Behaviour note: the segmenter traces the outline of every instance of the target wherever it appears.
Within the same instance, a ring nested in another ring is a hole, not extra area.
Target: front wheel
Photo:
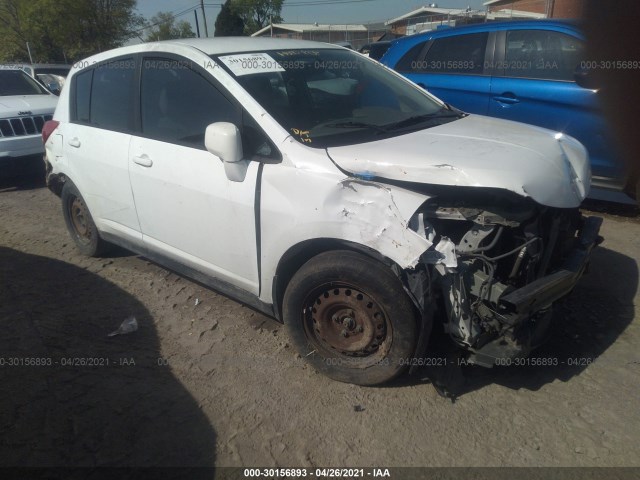
[[[308,261],[292,278],[285,293],[283,305],[284,322],[292,342],[302,356],[316,369],[334,380],[362,385],[376,385],[391,380],[402,372],[414,354],[418,330],[416,310],[404,290],[399,279],[388,267],[372,259],[351,251],[335,251],[321,254]]]

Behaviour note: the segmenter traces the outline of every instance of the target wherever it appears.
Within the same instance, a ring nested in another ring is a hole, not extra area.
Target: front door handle
[[[502,95],[494,97],[492,98],[497,102],[509,105],[520,103],[520,101],[514,94],[510,93],[503,93]]]
[[[70,147],[78,148],[81,146],[81,142],[80,141],[77,137],[75,137],[68,141],[68,145],[72,146]]]
[[[153,165],[153,161],[145,154],[142,155],[133,157],[133,160],[135,163],[144,167],[150,167]]]
[[[420,82],[421,83],[417,83],[418,86],[426,90],[427,90],[427,89],[426,85]]]

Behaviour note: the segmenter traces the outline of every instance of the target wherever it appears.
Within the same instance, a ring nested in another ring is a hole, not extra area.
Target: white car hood
[[[353,174],[393,180],[428,184],[505,189],[533,199],[540,204],[562,208],[577,207],[589,193],[591,173],[586,149],[573,138],[548,130],[519,123],[475,115],[436,127],[369,143],[327,149],[328,156],[341,168]]]
[[[30,112],[34,115],[41,114],[53,114],[58,101],[58,97],[54,95],[23,95],[18,96],[0,96],[0,118],[19,117],[21,112]]]

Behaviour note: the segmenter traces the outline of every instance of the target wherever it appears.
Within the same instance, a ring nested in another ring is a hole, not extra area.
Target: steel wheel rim
[[[73,228],[77,237],[82,243],[86,244],[90,243],[92,238],[91,229],[89,225],[89,213],[83,201],[79,197],[74,197],[72,201],[69,204],[69,214]]]
[[[311,290],[305,299],[303,312],[305,332],[315,349],[320,351],[327,357],[337,357],[346,360],[346,365],[357,368],[364,368],[378,362],[386,356],[391,346],[392,336],[392,327],[388,315],[375,299],[362,289],[346,283],[328,283]]]

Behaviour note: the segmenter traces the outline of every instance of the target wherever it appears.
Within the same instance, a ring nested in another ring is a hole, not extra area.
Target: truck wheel
[[[81,253],[87,256],[94,257],[100,256],[108,250],[111,245],[100,238],[98,231],[84,200],[77,188],[70,180],[67,180],[62,189],[61,196],[64,219],[68,230],[77,247]]]
[[[320,254],[304,264],[291,280],[284,295],[283,308],[284,322],[291,340],[298,351],[315,369],[335,380],[362,385],[376,385],[391,380],[402,372],[414,353],[418,331],[416,311],[399,280],[388,267],[372,259],[351,251],[334,251]]]

